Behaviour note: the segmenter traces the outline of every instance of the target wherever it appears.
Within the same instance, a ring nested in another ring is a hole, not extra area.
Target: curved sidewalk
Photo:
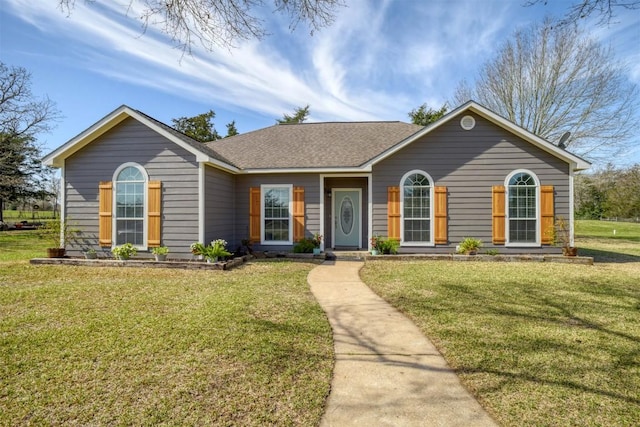
[[[310,272],[308,279],[312,292],[326,313],[333,329],[336,360],[327,408],[320,426],[496,426],[496,424],[462,385],[457,377],[434,346],[411,321],[371,291],[359,278],[359,271],[364,263],[351,261],[327,261]]]

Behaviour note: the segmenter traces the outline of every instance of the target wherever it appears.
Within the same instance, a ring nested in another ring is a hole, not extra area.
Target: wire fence
[[[602,221],[616,222],[620,222],[640,223],[640,217],[630,218],[615,217],[603,218],[605,217],[599,219]]]

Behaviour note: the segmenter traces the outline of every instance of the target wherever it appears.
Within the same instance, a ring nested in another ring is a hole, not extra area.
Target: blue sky
[[[126,16],[128,0],[87,2],[78,0],[70,17],[56,8],[58,1],[4,0],[0,16],[0,59],[7,65],[24,67],[31,72],[34,95],[52,98],[64,117],[50,134],[39,136],[46,152],[64,143],[122,104],[126,104],[168,124],[172,118],[197,115],[212,109],[216,112],[215,124],[219,133],[226,134],[225,124],[234,120],[241,133],[274,124],[276,119],[300,106],[311,105],[310,121],[409,120],[407,113],[425,102],[436,108],[452,98],[456,87],[462,79],[473,80],[483,63],[492,57],[496,48],[518,28],[543,19],[545,15],[562,16],[573,0],[556,0],[545,6],[522,7],[524,0],[346,0],[347,7],[340,9],[334,25],[310,35],[304,24],[291,33],[287,17],[271,13],[268,9],[261,11],[271,35],[262,41],[244,42],[234,49],[211,52],[195,47],[192,56],[186,56],[160,33],[151,28],[143,34],[135,9]],[[598,40],[613,47],[618,58],[628,63],[628,80],[640,85],[640,11],[619,10],[615,22],[608,27],[590,26],[590,33]],[[631,151],[617,159],[616,163],[640,162],[640,138]]]

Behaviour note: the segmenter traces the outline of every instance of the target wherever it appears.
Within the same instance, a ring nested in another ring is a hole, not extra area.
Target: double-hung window
[[[515,172],[508,180],[508,242],[517,244],[520,243],[537,243],[538,217],[537,211],[538,209],[538,185],[533,174],[526,172]]]
[[[145,245],[145,202],[146,198],[145,193],[147,178],[141,167],[134,165],[126,165],[120,171],[116,173],[115,184],[115,216],[114,220],[115,224],[115,245],[121,245],[126,243],[130,243],[141,248]]]
[[[291,211],[292,193],[293,186],[289,185],[264,185],[262,188],[262,210],[263,232],[262,239],[264,243],[291,244],[293,231],[292,230],[293,224]]]
[[[431,227],[432,223],[431,218],[431,194],[432,186],[429,178],[424,172],[418,171],[412,171],[403,177],[402,187],[403,243],[418,244],[431,243]]]

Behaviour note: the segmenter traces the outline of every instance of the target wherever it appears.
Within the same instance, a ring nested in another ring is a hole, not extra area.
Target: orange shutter
[[[112,182],[99,182],[99,246],[111,246],[112,242]]]
[[[305,237],[305,214],[304,191],[304,187],[293,187],[293,232],[294,242],[298,242]]]
[[[250,190],[250,197],[249,214],[250,218],[249,223],[249,238],[251,243],[261,243],[261,217],[261,193],[260,188],[256,187],[252,187]]]
[[[492,193],[492,240],[494,244],[505,244],[505,222],[506,218],[505,209],[505,186],[493,186]]]
[[[553,243],[553,235],[552,231],[554,227],[554,186],[540,186],[540,227],[541,243],[549,245]]]
[[[388,189],[388,238],[400,240],[400,219],[401,215],[400,210],[400,188],[396,186],[389,186]]]
[[[435,244],[447,244],[448,240],[447,233],[447,188],[443,186],[437,186],[433,189],[435,190],[434,211],[435,222],[434,227],[434,238]]]
[[[161,244],[161,181],[148,181],[148,247],[159,247]]]

